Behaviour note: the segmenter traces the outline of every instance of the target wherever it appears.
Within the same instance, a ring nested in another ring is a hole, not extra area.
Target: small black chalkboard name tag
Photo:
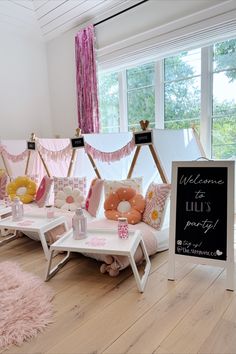
[[[33,141],[27,141],[27,149],[30,150],[36,150],[36,143]]]
[[[71,146],[74,150],[75,149],[81,148],[85,146],[84,141],[84,137],[82,136],[83,137],[72,138],[71,141]]]
[[[151,131],[135,132],[134,131],[134,135],[135,145],[151,145],[152,143],[152,131],[150,130]]]
[[[228,176],[226,167],[178,167],[177,175],[176,214],[175,237],[175,253],[183,255],[221,260],[226,260],[227,256],[227,180]]]

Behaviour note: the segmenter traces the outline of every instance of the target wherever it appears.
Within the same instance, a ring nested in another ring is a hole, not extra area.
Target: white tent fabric
[[[182,161],[198,159],[202,154],[201,149],[196,139],[192,129],[170,130],[153,129],[153,142],[156,152],[164,171],[167,176],[169,181],[171,181],[171,166],[173,160]],[[67,147],[70,143],[70,139],[38,139],[39,144],[45,149],[40,152],[52,176],[67,176],[68,169],[72,152],[63,157],[59,153],[57,159],[49,154],[54,152],[58,153]],[[120,149],[128,143],[132,138],[132,133],[128,132],[126,133],[96,134],[90,134],[84,135],[85,142],[100,151],[111,153]],[[154,180],[160,182],[160,176],[148,146],[144,144],[141,149],[133,171],[132,177],[143,177],[143,192],[145,192],[149,184]],[[128,156],[124,157],[119,160],[110,162],[104,162],[97,159],[94,160],[102,179],[108,179],[119,180],[127,177],[133,159],[135,148]],[[78,176],[86,176],[87,180],[87,186],[89,186],[91,181],[96,175],[92,165],[84,149],[84,148],[77,149],[77,157],[74,166],[73,175]],[[31,152],[29,168],[29,174],[38,175],[39,181],[46,173],[44,167],[37,152]],[[16,155],[25,151],[26,147],[26,140],[2,140],[1,143],[10,154]],[[11,176],[15,177],[20,175],[24,175],[27,157],[23,161],[14,162],[5,158]],[[1,167],[5,168],[1,160]]]

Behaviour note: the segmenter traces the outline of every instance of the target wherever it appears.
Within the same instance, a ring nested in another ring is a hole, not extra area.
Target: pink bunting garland
[[[86,143],[85,144],[85,152],[89,154],[95,159],[99,160],[103,162],[111,162],[119,160],[129,155],[134,150],[135,146],[134,139],[133,139],[123,147],[121,149],[111,152],[106,152],[100,151],[94,148],[90,145]]]
[[[47,149],[38,142],[37,143],[37,149],[42,155],[46,156],[47,161],[49,159],[56,161],[59,160],[65,160],[70,158],[71,156],[71,145],[70,143],[64,148],[60,150],[56,151],[51,150]]]
[[[28,155],[28,151],[27,149],[25,150],[21,153],[17,155],[15,155],[8,153],[4,147],[5,146],[0,146],[0,153],[1,153],[5,156],[3,157],[7,157],[7,159],[13,162],[18,162],[24,160]]]
[[[85,142],[85,146],[84,148],[86,153],[90,154],[93,158],[101,161],[110,163],[121,159],[131,154],[135,147],[134,139],[133,138],[123,147],[115,151],[111,152],[104,152],[96,149],[89,144]],[[44,155],[47,159],[51,159],[55,161],[63,159],[67,160],[66,159],[71,157],[71,145],[69,144],[63,149],[56,151],[52,151],[45,148],[37,141],[37,148],[40,153]],[[8,153],[4,147],[0,145],[0,153],[3,153],[7,158],[13,162],[18,162],[24,160],[28,155],[28,151],[27,149],[20,154],[15,155]]]

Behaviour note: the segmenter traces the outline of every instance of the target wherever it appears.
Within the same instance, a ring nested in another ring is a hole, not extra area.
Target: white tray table
[[[0,204],[0,218],[1,220],[3,216],[11,213],[11,207],[6,206],[2,204]]]
[[[48,245],[46,239],[46,232],[51,230],[56,227],[63,224],[68,231],[68,227],[64,216],[56,216],[53,218],[48,218],[45,216],[33,215],[29,214],[25,214],[21,221],[13,221],[11,216],[5,218],[0,221],[0,229],[6,229],[6,228],[15,230],[15,235],[17,231],[22,231],[24,234],[24,231],[33,232],[37,233],[41,242],[46,259],[49,259],[50,254]]]
[[[12,213],[11,207],[5,205],[7,204],[3,203],[0,203],[0,220],[8,216]],[[17,237],[15,233],[12,235],[8,236],[9,234],[9,230],[1,230],[0,235],[4,237],[4,238],[5,239],[0,241],[0,245],[2,245],[8,242],[9,242]],[[7,235],[8,237],[6,237]]]
[[[60,268],[69,260],[70,252],[89,253],[95,253],[127,256],[129,260],[137,285],[139,291],[143,292],[146,284],[151,265],[147,251],[140,232],[139,230],[129,232],[129,239],[120,239],[118,236],[116,231],[105,229],[98,229],[96,230],[88,230],[86,239],[80,240],[74,240],[73,237],[72,230],[69,230],[65,235],[50,246],[50,256],[48,262],[45,280],[46,282],[57,273]],[[146,263],[143,276],[140,277],[134,257],[134,255],[139,245],[143,252]],[[51,268],[52,260],[54,251],[67,251],[67,255],[52,269]]]

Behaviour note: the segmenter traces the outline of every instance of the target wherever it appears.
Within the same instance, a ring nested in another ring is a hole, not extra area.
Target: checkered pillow
[[[58,192],[63,190],[65,186],[66,187],[69,186],[73,189],[79,189],[80,193],[85,197],[86,193],[86,177],[54,177],[54,201]]]
[[[146,206],[143,215],[143,221],[147,224],[158,230],[160,230],[162,226],[164,219],[167,204],[171,189],[171,185],[167,184],[159,184],[152,182],[154,183],[151,183],[146,193],[145,199],[146,203]]]

